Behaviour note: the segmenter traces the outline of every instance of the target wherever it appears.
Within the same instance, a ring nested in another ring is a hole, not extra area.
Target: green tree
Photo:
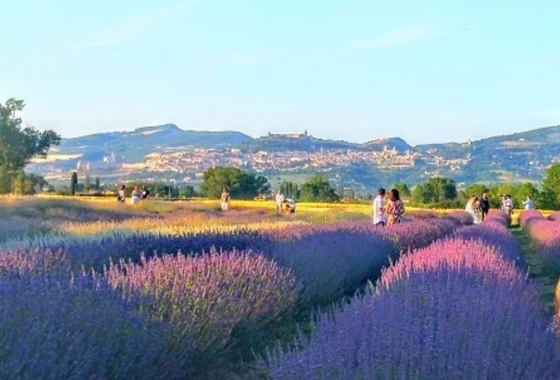
[[[85,191],[89,191],[92,190],[92,186],[91,177],[89,173],[86,173],[86,175],[84,185]]]
[[[17,117],[17,112],[22,111],[25,106],[23,100],[17,100],[12,98],[6,101],[5,105],[0,104],[0,177],[2,180],[0,184],[0,192],[5,193],[14,178],[20,170],[24,169],[31,159],[35,157],[45,157],[51,146],[60,144],[60,136],[51,130],[41,132],[31,127],[23,127],[21,118]]]
[[[463,190],[459,192],[458,197],[459,202],[462,204],[466,204],[471,197],[474,196],[481,198],[483,193],[488,193],[489,189],[484,185],[480,184],[473,184]]]
[[[536,186],[533,183],[527,182],[517,188],[515,194],[513,195],[514,199],[514,204],[516,208],[522,208],[524,202],[529,195],[535,202],[538,198],[540,193]]]
[[[556,201],[556,203],[560,203],[560,164],[554,164],[548,169],[547,174],[543,182],[543,190],[545,190],[549,196],[553,194]]]
[[[18,195],[24,195],[25,193],[26,185],[25,187],[25,182],[26,178],[25,173],[23,170],[19,170],[14,181],[13,186],[13,192]]]
[[[541,209],[552,210],[557,210],[560,205],[556,193],[549,189],[543,189],[538,195],[535,200],[536,206]]]
[[[198,196],[197,192],[196,191],[193,186],[189,185],[181,189],[180,193],[180,197],[183,198],[187,199],[192,198]]]
[[[264,194],[270,190],[270,186],[266,178],[261,176],[257,177],[251,173],[245,172],[239,169],[231,167],[216,167],[205,172],[203,178],[204,181],[201,187],[202,193],[209,198],[218,199],[220,196],[224,187],[228,188],[232,197],[242,199],[252,199],[259,195]]]
[[[406,183],[402,182],[398,182],[400,183],[397,183],[392,187],[398,190],[401,197],[409,197],[412,195],[411,191],[409,187]]]
[[[327,178],[322,176],[318,176],[311,179],[307,182],[302,185],[301,192],[301,197],[303,201],[312,202],[335,202],[339,201],[339,197],[336,193],[335,189],[332,188]]]
[[[428,182],[416,186],[412,193],[413,201],[416,203],[423,204],[442,203],[456,200],[458,195],[455,181],[449,178],[443,177],[433,177]]]
[[[74,171],[71,176],[70,193],[71,195],[75,195],[78,187],[78,177],[77,172]]]

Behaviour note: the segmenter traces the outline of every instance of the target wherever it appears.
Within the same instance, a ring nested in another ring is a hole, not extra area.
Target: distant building
[[[268,132],[267,136],[269,137],[278,138],[284,138],[295,139],[308,138],[309,136],[307,131],[302,132],[304,133],[297,133],[283,134],[279,134]]]

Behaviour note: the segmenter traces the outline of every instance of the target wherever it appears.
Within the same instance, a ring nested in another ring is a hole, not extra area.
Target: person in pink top
[[[373,224],[377,226],[385,226],[387,222],[385,214],[385,189],[381,188],[378,192],[378,196],[373,200]]]

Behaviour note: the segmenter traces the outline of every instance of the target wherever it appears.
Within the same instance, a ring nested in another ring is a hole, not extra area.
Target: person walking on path
[[[390,190],[389,199],[386,207],[387,225],[392,226],[398,224],[402,222],[402,216],[405,211],[404,204],[400,198],[399,190],[395,189]]]
[[[535,206],[534,201],[533,201],[531,196],[527,196],[527,199],[523,203],[525,210],[530,210],[535,209]]]
[[[378,192],[378,196],[373,200],[373,224],[376,226],[384,226],[388,223],[385,214],[385,188],[380,188]]]
[[[490,209],[490,203],[487,192],[483,193],[480,203],[481,217],[482,221],[484,221],[488,214]]]
[[[279,189],[276,196],[276,207],[277,213],[281,213],[282,211],[283,206],[286,199],[282,189]]]
[[[228,189],[224,187],[221,196],[221,207],[222,211],[228,211],[230,206],[230,194]]]

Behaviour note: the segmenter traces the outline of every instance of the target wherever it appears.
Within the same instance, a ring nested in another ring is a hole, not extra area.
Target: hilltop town
[[[560,160],[560,148],[539,149],[554,141],[556,127],[528,132],[524,135],[503,136],[474,142],[428,145],[412,147],[401,139],[395,138],[377,140],[362,144],[316,138],[306,132],[283,134],[271,133],[256,139],[234,132],[225,132],[220,135],[209,132],[184,131],[173,125],[145,127],[132,132],[94,135],[65,141],[45,160],[35,160],[28,169],[43,175],[50,183],[67,182],[72,171],[98,176],[108,183],[135,179],[171,181],[175,183],[197,184],[206,170],[218,166],[233,166],[278,179],[324,173],[340,186],[350,185],[356,188],[371,187],[382,181],[406,181],[412,185],[435,175],[445,175],[456,179],[458,183],[473,181],[501,182],[530,180],[539,176],[552,163]]]

